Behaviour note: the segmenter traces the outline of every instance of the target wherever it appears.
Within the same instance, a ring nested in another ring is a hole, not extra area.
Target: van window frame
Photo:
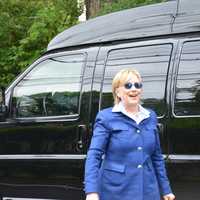
[[[174,76],[172,92],[171,98],[172,106],[172,116],[175,118],[199,118],[200,116],[200,114],[196,115],[176,115],[175,110],[175,106],[176,90],[177,80],[179,68],[181,57],[183,49],[185,43],[189,42],[193,42],[198,41],[200,42],[200,37],[195,37],[197,38],[190,38],[184,39],[180,39],[179,44],[179,49],[177,53],[178,58],[174,72]]]
[[[169,77],[170,71],[172,71],[174,61],[173,61],[175,54],[175,48],[177,45],[177,40],[175,39],[159,39],[157,40],[150,40],[134,42],[120,44],[116,45],[117,47],[115,48],[114,49],[115,45],[111,46],[111,48],[107,51],[106,56],[104,63],[104,67],[103,74],[101,82],[100,91],[99,110],[103,109],[102,108],[102,103],[103,85],[105,76],[106,66],[110,52],[118,50],[121,50],[140,47],[154,46],[163,45],[171,45],[171,53],[169,59],[167,70],[166,80],[165,85],[165,89],[163,99],[165,103],[166,107],[165,111],[164,111],[163,115],[156,116],[158,117],[156,118],[160,119],[164,118],[167,114],[169,98],[170,94],[168,91],[170,87],[171,83],[171,79]]]
[[[8,89],[8,91],[11,90],[10,94],[9,109],[9,117],[13,120],[20,122],[47,122],[52,121],[50,122],[57,121],[76,121],[79,119],[80,115],[81,108],[82,92],[83,83],[84,75],[86,67],[87,58],[88,56],[87,52],[79,51],[76,52],[72,51],[65,51],[57,53],[49,54],[48,54],[41,57],[32,64],[27,68],[26,68],[24,72],[22,72]],[[30,117],[18,117],[14,118],[13,116],[12,109],[13,104],[12,103],[13,93],[15,88],[22,79],[37,66],[41,63],[48,59],[53,58],[65,56],[72,56],[74,55],[82,55],[83,59],[82,68],[83,72],[80,84],[80,91],[78,102],[78,110],[77,114],[67,115],[44,116]]]

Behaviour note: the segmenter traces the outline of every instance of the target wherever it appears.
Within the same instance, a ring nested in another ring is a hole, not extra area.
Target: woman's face
[[[141,82],[136,75],[130,74],[127,79],[123,85],[116,89],[117,96],[119,97],[124,105],[127,109],[133,107],[137,106],[139,104],[141,96],[142,89],[141,86]]]

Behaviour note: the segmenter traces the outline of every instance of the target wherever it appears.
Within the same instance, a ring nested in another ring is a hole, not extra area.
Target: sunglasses
[[[127,82],[129,83],[125,83],[124,86],[125,88],[129,90],[130,89],[132,89],[133,85],[135,89],[141,89],[142,87],[142,83],[138,82],[133,82],[135,83]]]

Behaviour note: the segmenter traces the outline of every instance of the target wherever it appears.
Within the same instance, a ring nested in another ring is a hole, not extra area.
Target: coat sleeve
[[[160,189],[162,195],[166,195],[167,194],[172,193],[169,181],[167,175],[165,167],[165,164],[160,144],[159,134],[157,129],[155,129],[155,136],[156,140],[155,149],[151,157],[152,157],[152,161],[155,171],[158,182]],[[155,124],[157,125],[157,118],[155,113],[154,112],[155,117],[154,115]]]
[[[98,186],[99,170],[101,165],[102,159],[102,157],[105,152],[106,148],[109,138],[109,130],[107,126],[106,125],[106,121],[102,113],[100,112],[99,112],[96,118],[94,128],[93,135],[91,141],[91,142],[87,155],[85,167],[85,178],[84,182],[85,186],[85,193],[97,192],[98,194]]]

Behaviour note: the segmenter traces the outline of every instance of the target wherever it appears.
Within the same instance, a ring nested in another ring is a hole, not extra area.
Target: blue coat
[[[166,173],[164,162],[160,147],[159,137],[156,126],[157,124],[157,118],[155,112],[150,110],[150,117],[144,120],[137,125],[135,121],[120,112],[112,112],[112,108],[108,108],[99,112],[96,118],[92,140],[87,155],[85,170],[85,193],[96,192],[100,194],[100,200],[160,200],[160,194],[163,195],[171,193],[171,189],[169,183]]]

